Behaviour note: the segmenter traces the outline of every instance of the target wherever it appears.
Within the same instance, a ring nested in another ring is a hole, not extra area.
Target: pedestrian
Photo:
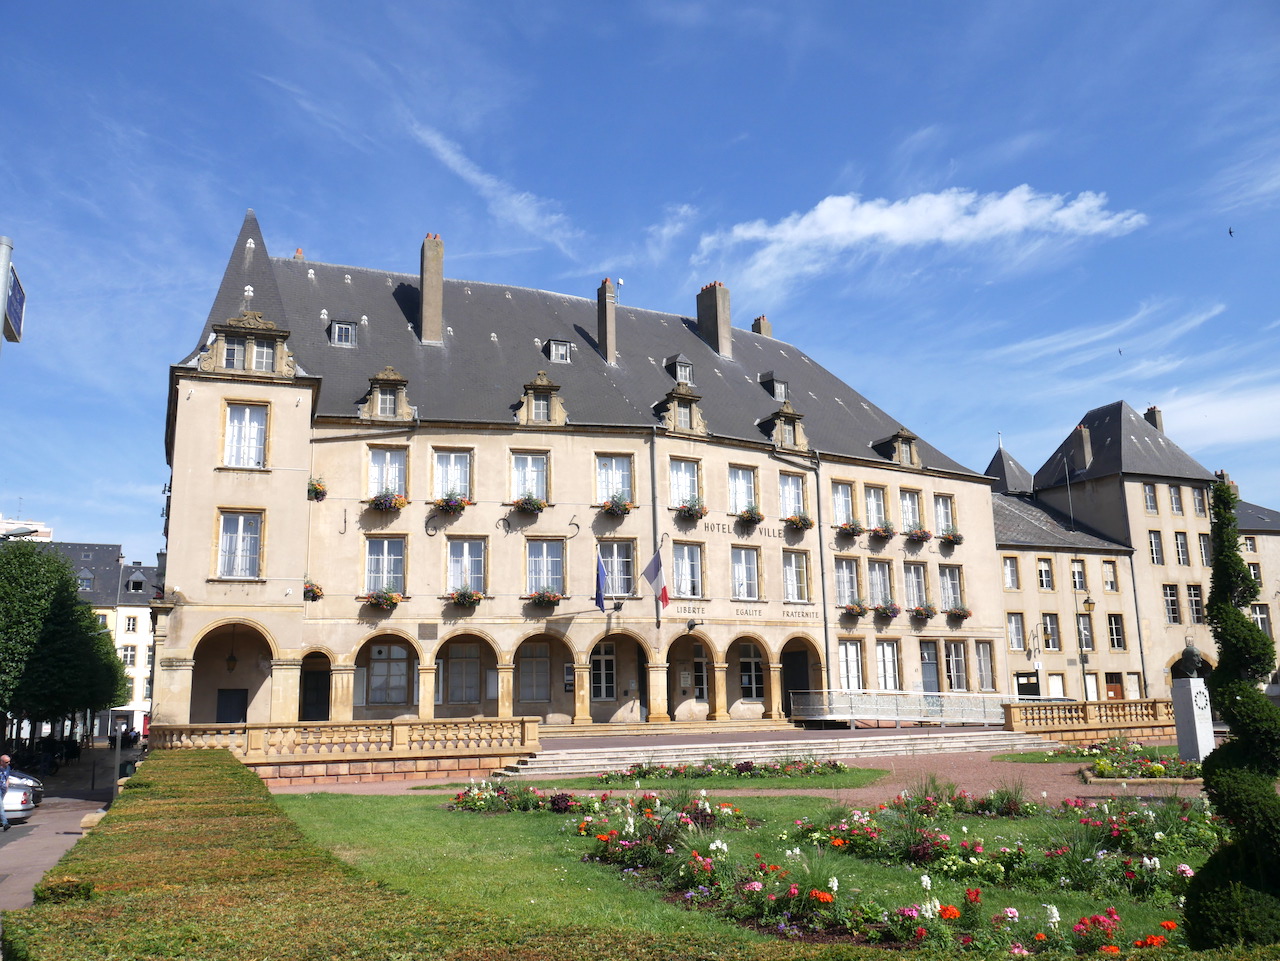
[[[11,771],[10,764],[10,757],[6,754],[0,756],[0,823],[4,832],[9,831],[11,826],[5,812],[5,797],[7,793]]]

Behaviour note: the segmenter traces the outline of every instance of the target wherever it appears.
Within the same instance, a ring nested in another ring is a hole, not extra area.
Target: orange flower
[[[1119,946],[1107,944],[1109,945],[1104,945],[1099,948],[1099,953],[1114,954],[1119,954],[1120,950]]]
[[[834,847],[838,847],[847,844],[847,840],[840,838],[831,838],[831,845]]]
[[[961,913],[957,906],[950,905],[942,905],[939,911],[940,917],[945,920],[954,920],[960,917]]]
[[[809,893],[810,898],[821,903],[832,903],[835,897],[829,892],[816,889],[812,889]]]
[[[1166,920],[1159,923],[1161,927],[1168,931],[1176,930],[1178,926],[1176,921],[1171,920]]]
[[[1034,939],[1038,941],[1046,940],[1046,936],[1043,932],[1039,932],[1035,934]]]

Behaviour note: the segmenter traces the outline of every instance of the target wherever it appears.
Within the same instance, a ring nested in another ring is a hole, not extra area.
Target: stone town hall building
[[[591,298],[443,278],[443,241],[427,237],[417,275],[270,257],[253,213],[247,214],[196,350],[171,369],[166,447],[172,471],[164,599],[155,603],[157,660],[153,724],[189,725],[535,717],[548,724],[783,719],[793,692],[830,688],[1056,694],[1078,698],[1167,695],[1169,672],[1187,638],[1212,651],[1201,612],[1210,577],[1200,549],[1209,529],[1202,502],[1213,477],[1123,402],[1098,409],[1034,478],[1002,450],[984,476],[953,461],[755,319],[750,330],[731,326],[729,290],[716,283],[701,289],[691,318],[620,305],[608,279]],[[671,603],[664,607],[644,574],[657,556]],[[893,617],[845,610],[893,604],[904,609]],[[1170,587],[1181,616],[1171,620]]]

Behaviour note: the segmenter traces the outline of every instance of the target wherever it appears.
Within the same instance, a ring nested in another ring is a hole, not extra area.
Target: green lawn
[[[841,772],[806,778],[774,777],[740,777],[717,775],[695,778],[639,778],[639,790],[668,790],[685,787],[693,787],[710,791],[739,790],[752,790],[771,791],[792,789],[817,790],[834,790],[863,787],[872,784],[890,772],[882,769],[850,767]],[[595,775],[545,780],[514,777],[495,779],[495,783],[518,783],[533,784],[549,792],[568,791],[572,792],[634,790],[638,781],[602,783]],[[469,787],[469,782],[416,787],[412,789],[429,792],[455,793]]]

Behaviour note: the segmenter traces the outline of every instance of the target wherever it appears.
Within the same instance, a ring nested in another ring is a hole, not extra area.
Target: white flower
[[[798,860],[801,856],[801,848],[798,846],[793,849],[786,850],[784,853],[784,857],[788,860]]]
[[[723,841],[718,839],[711,842],[709,846],[709,851],[719,851],[727,853],[728,849],[727,844]]]
[[[1164,840],[1166,836],[1164,832],[1158,831],[1153,834],[1154,840],[1159,841]]]
[[[834,893],[838,891],[839,885],[838,877],[833,876],[828,879],[828,886],[831,892]]]
[[[967,834],[968,834],[969,830],[970,829],[966,826],[962,826],[961,829],[962,833]]]
[[[1047,791],[1042,791],[1041,793],[1042,799],[1047,799]]]
[[[1051,927],[1056,927],[1060,920],[1060,915],[1056,906],[1052,904],[1044,904],[1043,906],[1046,910],[1046,923]]]
[[[931,891],[932,884],[930,876],[926,874],[921,876],[920,883],[924,891]]]
[[[701,789],[700,792],[700,797],[704,798],[708,795],[706,789]]]

